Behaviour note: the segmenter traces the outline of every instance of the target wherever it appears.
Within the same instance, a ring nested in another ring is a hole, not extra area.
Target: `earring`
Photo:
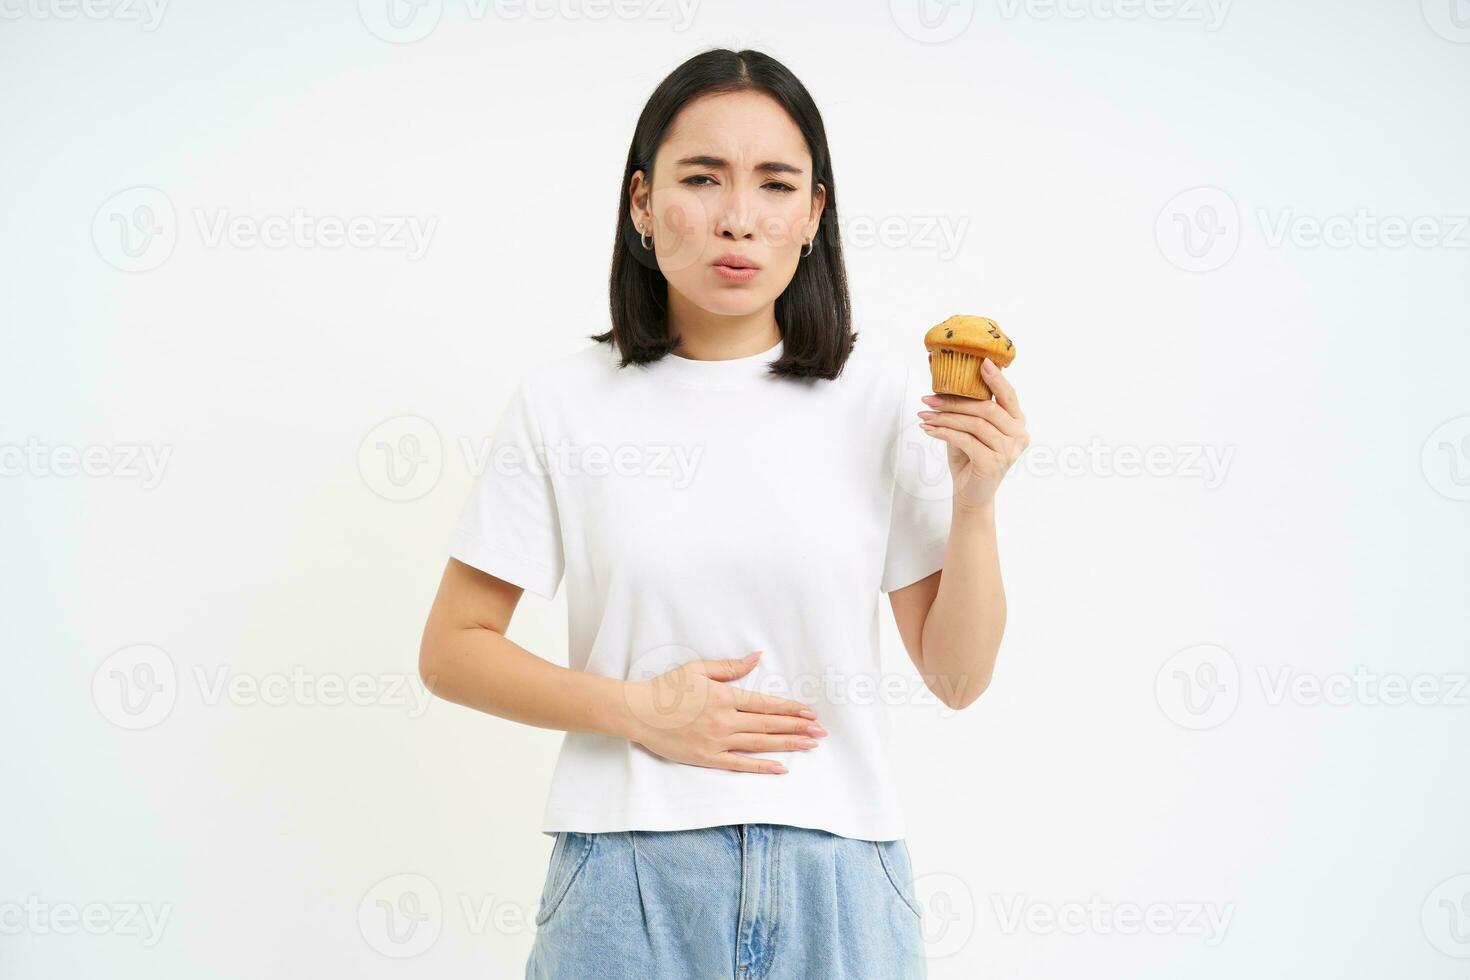
[[[811,255],[814,247],[812,238],[804,242],[805,249],[801,254],[802,257],[807,257]]]
[[[653,246],[649,242],[648,238],[644,235],[643,226],[641,223],[637,225],[637,230],[640,236],[640,242],[645,250],[652,250]]]

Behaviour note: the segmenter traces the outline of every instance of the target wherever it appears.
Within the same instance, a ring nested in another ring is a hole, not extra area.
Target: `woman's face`
[[[816,235],[826,188],[813,188],[812,159],[800,130],[778,102],[762,93],[748,91],[701,97],[679,111],[654,159],[651,188],[643,171],[634,174],[630,186],[633,222],[651,238],[658,263],[670,286],[696,306],[716,315],[747,316],[774,302],[792,280],[805,243]],[[720,263],[734,254],[757,268],[737,271]]]

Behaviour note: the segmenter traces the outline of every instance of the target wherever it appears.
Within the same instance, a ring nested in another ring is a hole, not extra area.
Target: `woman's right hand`
[[[827,735],[809,706],[797,701],[756,693],[725,683],[743,676],[757,665],[758,651],[742,659],[693,660],[649,680],[624,682],[624,692],[634,725],[630,739],[660,756],[678,762],[712,768],[779,774],[789,771],[779,761],[754,758],[742,753],[809,750],[820,743],[814,738]]]

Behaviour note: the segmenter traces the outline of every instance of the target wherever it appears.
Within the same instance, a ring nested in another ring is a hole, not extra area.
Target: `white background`
[[[537,830],[559,736],[421,698],[417,641],[481,445],[520,376],[602,330],[619,179],[636,115],[660,78],[704,47],[757,47],[786,62],[825,114],[859,331],[906,348],[952,312],[993,315],[1018,343],[1011,376],[1029,416],[1034,445],[1002,489],[998,512],[1011,619],[992,690],[958,716],[921,702],[894,708],[918,892],[929,908],[932,978],[1458,977],[1470,967],[1470,690],[1466,691],[1470,523],[1470,192],[1467,188],[1470,11],[1464,3],[1092,1],[932,4],[927,21],[900,2],[487,7],[478,0],[429,0],[392,23],[379,2],[71,6],[66,0],[0,0],[0,264],[4,682],[0,684],[0,974],[7,978],[520,976],[552,839]],[[308,223],[365,218],[366,245],[212,238],[218,220],[266,228],[299,210]],[[539,655],[565,662],[565,596],[522,599],[510,636]],[[431,228],[420,255],[389,234],[401,217]],[[886,662],[905,668],[885,603]],[[1129,927],[1128,912],[1155,916],[1156,933]]]

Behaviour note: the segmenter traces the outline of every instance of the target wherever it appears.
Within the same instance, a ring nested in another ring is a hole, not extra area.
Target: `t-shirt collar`
[[[784,340],[779,338],[775,345],[763,352],[741,357],[712,360],[700,360],[684,357],[672,352],[647,366],[651,375],[686,385],[700,387],[723,388],[744,385],[769,374],[768,365],[783,356]]]

